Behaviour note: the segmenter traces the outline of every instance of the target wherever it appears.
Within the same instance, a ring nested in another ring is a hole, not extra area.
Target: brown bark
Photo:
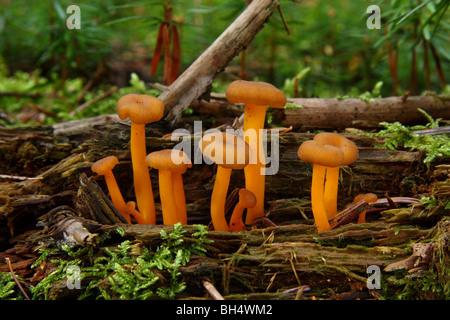
[[[282,121],[285,126],[293,126],[294,130],[302,130],[327,129],[332,130],[350,128],[361,128],[365,129],[378,127],[380,122],[393,122],[398,121],[405,125],[426,123],[427,119],[418,111],[418,107],[424,110],[435,119],[439,118],[450,119],[450,102],[449,97],[428,95],[429,96],[391,97],[375,99],[367,102],[360,99],[345,99],[305,98],[289,99],[287,103],[292,103],[300,108],[291,108],[285,109],[280,112],[274,109],[274,114],[278,115],[277,120],[281,118]]]

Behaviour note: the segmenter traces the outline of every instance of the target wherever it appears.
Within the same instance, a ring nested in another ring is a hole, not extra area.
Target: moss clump
[[[212,242],[206,238],[207,233],[206,226],[200,225],[194,226],[199,230],[190,236],[196,241],[184,241],[185,231],[180,224],[176,224],[170,234],[161,229],[160,235],[162,242],[153,252],[151,248],[137,241],[126,240],[114,248],[103,248],[100,252],[94,253],[94,247],[85,247],[75,251],[64,246],[58,256],[65,253],[70,259],[63,259],[51,260],[57,265],[57,269],[31,289],[32,293],[32,299],[54,299],[69,295],[78,299],[146,299],[154,297],[166,299],[173,299],[185,289],[185,284],[181,276],[179,269],[187,264],[193,254],[203,255],[207,252],[203,245]],[[79,271],[81,289],[69,290],[67,284],[70,273],[74,268]],[[56,252],[42,252],[46,259]]]

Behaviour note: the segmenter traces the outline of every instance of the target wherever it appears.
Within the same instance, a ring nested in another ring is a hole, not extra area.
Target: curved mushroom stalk
[[[136,204],[134,201],[130,201],[126,203],[126,208],[127,222],[128,220],[130,224],[131,222],[131,215],[134,217],[138,224],[145,224],[145,222],[142,216],[136,209]]]
[[[103,175],[112,201],[114,205],[121,215],[130,223],[129,217],[126,212],[126,205],[112,170],[119,162],[116,156],[108,156],[97,161],[91,166],[91,170],[99,175]]]
[[[239,191],[239,201],[236,205],[233,211],[230,221],[229,225],[230,231],[245,231],[246,229],[245,225],[242,220],[242,216],[245,209],[249,209],[255,207],[257,201],[255,195],[250,191],[242,187]]]

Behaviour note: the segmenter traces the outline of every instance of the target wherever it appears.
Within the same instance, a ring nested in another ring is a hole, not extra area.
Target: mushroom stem
[[[219,231],[229,231],[229,227],[225,218],[225,206],[226,198],[230,180],[232,169],[221,167],[223,166],[218,165],[217,168],[215,183],[211,197],[211,216],[214,230]]]
[[[104,178],[107,185],[108,190],[110,194],[111,199],[114,205],[119,212],[120,213],[125,216],[124,214],[126,205],[114,175],[112,171],[108,171],[104,174]]]
[[[364,223],[366,222],[366,218],[365,220],[366,216],[367,210],[365,209],[359,214],[357,223],[360,224],[360,223]]]
[[[134,201],[130,201],[128,202],[127,202],[125,210],[126,210],[126,218],[129,223],[131,223],[131,220],[130,215],[134,215],[133,216],[139,224],[144,224],[144,222],[141,214],[134,208],[136,208],[136,204]]]
[[[264,128],[266,112],[266,108],[247,103],[244,111],[245,115],[244,120],[244,132],[245,140],[249,145],[252,151],[252,157],[249,164],[244,169],[246,189],[254,193],[257,200],[256,207],[247,209],[246,224],[253,224],[255,218],[259,217],[264,215],[264,202],[265,180],[265,164],[260,158],[260,153],[263,149],[262,138],[259,130]]]
[[[230,231],[245,231],[245,225],[242,220],[242,216],[245,209],[245,207],[238,202],[235,207],[232,213],[232,215],[230,219],[229,227]]]
[[[137,204],[145,224],[156,224],[156,219],[155,208],[153,192],[148,168],[145,162],[146,153],[145,130],[145,124],[138,124],[131,122],[131,153],[133,170],[134,184]]]
[[[324,182],[326,167],[318,164],[313,164],[312,184],[311,189],[311,204],[314,217],[316,225],[319,231],[325,231],[330,229],[330,226],[327,217],[324,204]]]
[[[177,172],[172,172],[173,187],[173,191],[175,199],[175,202],[177,210],[177,220],[183,224],[187,224],[187,214],[185,194],[183,182],[182,178],[182,174]]]
[[[177,215],[177,209],[176,200],[174,194],[174,186],[172,178],[172,172],[168,170],[163,170],[159,169],[159,185],[160,195],[163,217],[163,224],[168,225],[173,225],[179,222]]]
[[[326,167],[326,177],[324,189],[324,205],[328,220],[337,214],[337,199],[338,189],[339,171],[339,167]]]

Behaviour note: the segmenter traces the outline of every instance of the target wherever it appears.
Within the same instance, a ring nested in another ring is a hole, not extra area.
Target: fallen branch
[[[279,4],[279,0],[254,0],[238,18],[220,35],[208,49],[204,51],[180,77],[164,92],[158,97],[164,102],[166,115],[165,119],[173,123],[177,122],[181,116],[182,111],[189,107],[193,101],[205,95],[210,89],[212,82],[217,74],[223,70],[226,65],[250,43],[253,38],[262,28],[264,24]]]
[[[374,99],[369,101],[365,101],[353,98],[340,100],[335,98],[326,99],[322,98],[304,98],[289,99],[288,102],[291,107],[278,111],[274,110],[274,120],[282,122],[286,126],[293,126],[294,130],[332,129],[359,128],[377,128],[380,122],[393,122],[398,121],[405,125],[418,124],[427,121],[417,109],[421,108],[434,118],[450,119],[450,100],[445,96],[425,95],[427,96],[411,96],[406,99],[402,99],[402,97],[391,97]]]

